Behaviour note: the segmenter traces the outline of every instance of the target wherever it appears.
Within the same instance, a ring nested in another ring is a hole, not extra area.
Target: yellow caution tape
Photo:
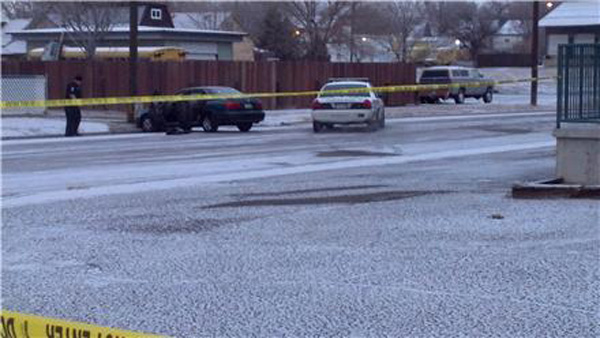
[[[1,310],[0,315],[1,326],[0,329],[0,337],[13,338],[44,338],[48,337],[63,338],[142,338],[167,337],[150,334],[96,326],[89,324],[65,321],[38,316],[23,314],[11,311]]]
[[[322,92],[321,91],[304,91],[269,93],[220,94],[173,95],[149,96],[117,97],[78,99],[63,99],[31,101],[0,101],[0,109],[13,108],[45,107],[49,108],[54,107],[81,106],[107,105],[160,102],[192,101],[243,98],[270,98],[304,96],[315,96]],[[371,91],[388,93],[397,92],[410,92],[427,91],[456,88],[490,86],[501,85],[511,83],[540,81],[557,78],[555,77],[543,77],[541,78],[531,78],[515,80],[491,81],[464,83],[442,84],[412,85],[402,85],[375,87],[362,89],[358,88],[349,89],[331,90],[323,92],[329,94],[337,94],[367,92]]]

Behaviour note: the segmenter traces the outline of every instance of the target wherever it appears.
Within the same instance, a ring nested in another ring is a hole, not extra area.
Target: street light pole
[[[354,62],[354,33],[355,15],[355,11],[357,3],[358,2],[352,2],[351,4],[350,31],[350,63]]]
[[[533,1],[532,31],[531,48],[531,91],[530,104],[537,107],[538,77],[539,36],[538,22],[539,18],[539,5],[538,1]]]

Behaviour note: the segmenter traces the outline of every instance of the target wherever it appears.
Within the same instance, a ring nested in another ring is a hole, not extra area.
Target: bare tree
[[[2,16],[8,19],[27,18],[32,18],[33,13],[33,9],[34,3],[30,1],[21,1],[10,0],[1,2]]]
[[[123,21],[123,12],[119,10],[118,3],[82,2],[63,2],[55,4],[55,8],[61,16],[62,25],[65,29],[67,33],[67,37],[75,44],[83,49],[86,53],[86,58],[91,60],[94,56],[99,42],[113,29],[115,23]]]
[[[349,61],[359,61],[374,56],[378,52],[374,50],[369,37],[368,42],[363,41],[369,36],[374,36],[388,31],[388,28],[383,19],[380,3],[360,2],[355,1],[350,3],[350,7],[346,12],[346,14],[340,17],[337,25],[343,29],[336,29],[330,42],[336,44],[339,48],[346,49],[349,53]]]
[[[230,11],[235,22],[243,31],[248,33],[250,38],[254,41],[258,41],[261,35],[262,35],[263,25],[266,15],[271,7],[282,7],[282,4],[274,2],[251,2],[238,1],[231,3],[226,3]]]
[[[491,37],[499,30],[506,21],[508,17],[508,3],[504,2],[486,2],[482,3],[470,2],[459,2],[445,3],[429,3],[429,7],[434,9],[433,13],[430,17],[430,23],[436,26],[438,32],[443,32],[459,40],[464,47],[468,49],[472,60],[476,62],[478,56],[481,50],[487,46]]]
[[[382,17],[383,17],[389,30],[386,38],[384,42],[387,49],[393,53],[398,61],[407,62],[410,56],[415,43],[415,31],[418,25],[422,22],[421,11],[422,3],[414,1],[395,1],[387,3],[383,9]]]
[[[347,15],[351,7],[349,2],[329,1],[325,2],[321,1],[295,1],[286,3],[286,10],[301,33],[301,37],[300,41],[305,44],[306,48],[305,59],[325,61],[329,60],[327,45],[336,33],[342,29],[343,18]]]
[[[190,21],[194,24],[195,28],[199,29],[210,30],[219,30],[222,28],[221,25],[225,20],[225,13],[217,11],[213,12],[199,13],[186,13],[186,15]]]
[[[53,8],[54,4],[53,2],[24,1],[18,0],[5,0],[1,2],[2,16],[7,19],[32,19],[32,22],[42,19],[46,16],[49,11]]]
[[[222,2],[207,1],[205,2],[173,2],[170,6],[172,13],[179,12],[186,16],[193,27],[198,29],[217,30],[223,29],[222,25],[223,25],[228,17],[229,12],[228,11],[227,4]]]

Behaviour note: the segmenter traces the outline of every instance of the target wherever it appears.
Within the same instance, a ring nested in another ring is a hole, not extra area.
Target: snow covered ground
[[[530,68],[518,67],[508,67],[504,68],[480,68],[481,72],[488,77],[497,81],[527,79],[531,77],[531,72]],[[542,96],[556,96],[557,92],[557,79],[551,77],[555,77],[557,73],[556,67],[540,67],[538,71],[540,79],[548,77],[552,79],[546,79],[538,81],[538,94]],[[502,84],[497,87],[498,93],[510,95],[529,95],[530,91],[530,82],[514,82],[516,83]]]
[[[382,131],[370,132],[355,126],[314,134],[308,124],[277,128],[256,128],[245,134],[226,128],[217,133],[194,133],[171,137],[160,133],[66,138],[3,141],[2,305],[4,309],[178,337],[550,337],[598,337],[597,315],[600,302],[598,268],[598,202],[593,200],[519,200],[506,196],[514,182],[551,178],[555,171],[552,112],[491,112],[503,106],[474,104],[469,106],[491,110],[488,115],[441,116],[392,119]],[[416,109],[456,109],[450,104],[412,107]]]
[[[2,130],[1,137],[17,137],[40,136],[48,136],[63,135],[65,131],[65,127],[66,121],[63,119],[24,117],[7,117],[1,119]],[[99,122],[82,121],[79,130],[81,134],[100,133],[105,133],[109,131],[109,128],[107,124]]]

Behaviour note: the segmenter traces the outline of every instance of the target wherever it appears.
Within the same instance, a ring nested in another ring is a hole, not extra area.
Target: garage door
[[[199,43],[173,43],[177,46],[183,48],[186,52],[186,60],[217,60],[218,51],[217,50],[217,44],[215,43],[197,42]]]

